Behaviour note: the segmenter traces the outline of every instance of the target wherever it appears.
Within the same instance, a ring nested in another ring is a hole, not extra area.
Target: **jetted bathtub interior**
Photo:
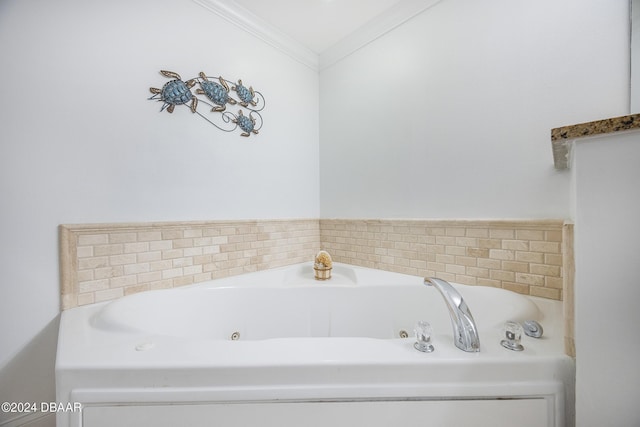
[[[563,353],[562,311],[560,302],[528,297],[500,289],[455,285],[475,317],[481,343],[480,353],[465,353],[454,346],[449,311],[436,289],[423,285],[423,278],[335,263],[330,281],[315,281],[312,263],[308,263],[227,278],[176,289],[146,292],[103,303],[71,309],[62,314],[56,371],[58,402],[82,403],[82,412],[58,413],[58,426],[174,425],[209,426],[214,419],[219,426],[260,426],[392,426],[419,421],[434,425],[457,425],[468,422],[490,426],[512,426],[515,418],[520,426],[570,426],[573,422],[573,361]],[[523,338],[524,351],[514,352],[500,346],[505,321],[536,320],[545,326],[543,338]],[[419,320],[432,324],[434,352],[425,354],[414,349],[413,328]]]

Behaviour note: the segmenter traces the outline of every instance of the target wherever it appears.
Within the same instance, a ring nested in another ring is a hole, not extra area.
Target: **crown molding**
[[[278,29],[257,16],[245,8],[239,5],[232,0],[192,0],[196,3],[216,14],[233,24],[286,54],[297,61],[318,72],[318,55]]]
[[[322,70],[336,63],[389,32],[408,21],[417,15],[441,2],[443,0],[406,0],[396,4],[394,7],[376,17],[323,52],[319,56],[319,69]]]
[[[284,53],[315,71],[320,71],[334,64],[428,9],[442,1],[443,0],[407,0],[400,2],[391,9],[375,18],[323,52],[319,55],[240,5],[232,0],[192,0],[198,4]]]

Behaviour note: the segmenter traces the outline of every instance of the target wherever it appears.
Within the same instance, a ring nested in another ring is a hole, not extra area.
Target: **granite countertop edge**
[[[555,169],[569,169],[569,158],[570,142],[580,138],[590,137],[625,131],[636,130],[640,130],[640,114],[632,114],[623,116],[583,123],[555,128],[551,130],[551,138]]]

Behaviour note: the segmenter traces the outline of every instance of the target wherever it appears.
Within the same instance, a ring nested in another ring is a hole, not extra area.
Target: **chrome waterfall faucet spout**
[[[459,349],[468,352],[480,352],[480,344],[477,326],[469,308],[460,294],[451,284],[444,280],[435,278],[424,278],[424,285],[436,287],[445,300],[449,311],[453,329],[454,343]]]

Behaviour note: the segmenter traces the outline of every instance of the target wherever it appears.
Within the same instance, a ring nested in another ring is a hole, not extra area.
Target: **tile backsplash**
[[[498,287],[529,295],[561,300],[563,295],[563,257],[562,252],[563,220],[384,220],[320,219],[320,240],[324,249],[330,252],[336,261],[421,276],[435,276],[446,280],[465,284]]]
[[[170,288],[238,274],[277,267],[311,260],[320,246],[318,220],[266,220],[108,224],[60,225],[60,248],[62,309],[113,299],[126,295],[154,289]]]
[[[111,299],[147,290],[169,288],[249,272],[309,261],[320,248],[329,251],[334,261],[421,276],[435,276],[458,283],[499,287],[526,294],[559,300],[563,299],[563,220],[456,220],[293,219],[289,220],[262,220],[60,225],[62,309]]]

